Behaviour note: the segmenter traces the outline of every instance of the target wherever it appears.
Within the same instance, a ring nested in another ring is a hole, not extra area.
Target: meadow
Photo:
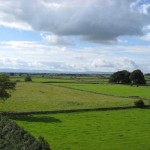
[[[67,84],[58,84],[66,87],[74,88],[72,89],[78,89],[87,91],[91,91],[104,94],[109,95],[119,96],[130,97],[134,97],[138,96],[144,99],[146,99],[150,100],[150,86],[138,86],[140,87],[127,85],[109,84],[69,84],[65,83]]]
[[[81,91],[53,85],[44,83],[38,83],[30,82],[32,83],[22,82],[18,82],[17,85],[16,89],[17,90],[12,93],[12,97],[7,100],[8,101],[2,102],[0,104],[0,110],[3,111],[13,111],[18,112],[33,111],[55,110],[75,109],[88,108],[111,107],[120,106],[126,106],[133,105],[133,104],[135,100],[130,98],[123,98],[119,97],[109,96]]]
[[[89,149],[94,150],[136,150],[150,150],[150,118],[149,120],[150,109],[133,109],[131,110],[105,111],[90,112],[76,113],[56,114],[50,115],[41,115],[19,116],[11,118],[16,121],[22,127],[36,137],[40,135],[44,136],[46,140],[50,143],[52,150],[85,150]]]
[[[109,76],[93,75],[87,75],[89,76],[83,75],[84,76],[76,75],[44,75],[46,76],[42,75],[31,75],[33,83],[34,82],[50,83],[93,83],[91,84],[98,83],[108,83],[109,77]],[[23,76],[11,76],[11,80],[14,81],[18,81],[23,82],[26,75],[21,75]]]
[[[150,127],[149,129],[150,121],[149,117],[150,109],[136,109],[105,111],[100,111],[73,113],[65,113],[41,115],[14,116],[10,118],[16,122],[35,137],[42,136],[48,141],[51,146],[52,150],[85,150],[89,149],[96,150],[121,150],[150,150]],[[16,90],[12,93],[12,97],[5,101],[0,103],[0,111],[20,112],[35,111],[58,110],[82,109],[87,108],[99,108],[123,106],[130,106],[134,105],[134,101],[140,98],[144,100],[145,104],[150,104],[150,86],[139,86],[139,87],[127,85],[109,84],[108,81],[108,76],[70,76],[67,75],[63,76],[32,76],[32,82],[24,82],[24,76],[11,77],[11,81],[17,81]],[[149,80],[148,76],[146,80]]]

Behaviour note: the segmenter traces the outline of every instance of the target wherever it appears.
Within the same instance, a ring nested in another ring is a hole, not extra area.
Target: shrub
[[[32,80],[31,76],[29,75],[27,75],[24,80],[26,82],[31,82]]]
[[[45,141],[43,137],[40,137],[39,140],[36,139],[26,131],[22,128],[17,125],[14,121],[10,120],[7,118],[3,116],[0,116],[0,150],[50,150],[50,148],[49,144]]]
[[[145,106],[144,102],[142,102],[144,101],[140,99],[140,100],[135,101],[134,103],[136,107],[140,108],[144,108]]]

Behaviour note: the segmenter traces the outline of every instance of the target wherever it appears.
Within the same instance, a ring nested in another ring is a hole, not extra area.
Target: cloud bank
[[[105,72],[112,72],[125,69],[131,71],[138,68],[145,72],[150,72],[150,66],[149,62],[150,58],[150,46],[114,46],[110,47],[104,46],[100,48],[98,47],[85,47],[80,49],[72,48],[60,47],[41,44],[36,42],[18,41],[9,41],[7,42],[0,42],[0,65],[1,63],[0,69],[7,68],[15,69],[36,70],[42,70],[70,72],[84,72],[88,71]],[[122,55],[116,54],[122,51]]]
[[[150,17],[147,12],[149,5],[145,5],[139,6],[136,5],[137,0],[88,0],[84,1],[78,0],[34,0],[36,1],[30,0],[14,0],[0,0],[0,25],[18,28],[21,28],[27,30],[45,31],[54,34],[58,36],[79,36],[83,40],[92,42],[103,43],[113,43],[120,36],[128,35],[132,36],[137,35],[142,35],[143,33],[142,28],[150,23]],[[139,7],[140,9],[135,10],[135,7]]]

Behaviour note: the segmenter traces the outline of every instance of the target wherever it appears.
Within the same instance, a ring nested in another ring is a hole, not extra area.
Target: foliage
[[[42,150],[50,150],[48,148],[50,147],[48,143],[44,138],[45,137],[39,136],[39,138],[38,138],[41,144],[41,146]]]
[[[145,81],[144,76],[141,70],[137,69],[138,70],[135,70],[131,73],[125,70],[120,71],[116,72],[110,76],[109,82],[112,83],[116,83],[127,84],[131,83],[131,85],[135,84],[137,85],[141,85],[142,83],[142,85],[146,84],[146,79]]]
[[[11,81],[10,80],[9,76],[5,74],[0,74],[0,99],[5,100],[9,98],[10,96],[11,98],[11,91],[14,90],[15,90],[16,83]]]
[[[135,70],[131,73],[130,77],[130,81],[131,80],[133,84],[141,85],[142,83],[142,85],[146,84],[146,81],[143,74],[141,70]]]
[[[145,106],[144,101],[140,99],[140,100],[135,101],[134,103],[136,107],[140,108],[144,108]]]
[[[24,80],[26,82],[31,82],[32,80],[31,76],[29,75],[27,75]]]
[[[38,141],[26,131],[22,128],[20,127],[14,122],[10,120],[5,117],[0,116],[0,138],[1,136],[0,145],[0,149],[7,150],[40,150],[50,150],[50,146],[49,145],[44,139],[44,138],[41,137],[39,138],[43,140]]]
[[[128,84],[130,83],[130,78],[129,80],[130,73],[128,71],[124,70],[116,72],[113,74],[112,74],[109,80],[110,83],[115,83]]]

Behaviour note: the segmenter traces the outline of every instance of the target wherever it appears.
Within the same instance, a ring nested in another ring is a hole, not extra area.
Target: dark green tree
[[[24,80],[26,82],[31,82],[32,80],[31,76],[29,75],[27,75]]]
[[[38,140],[35,138],[22,128],[17,125],[14,121],[10,120],[7,118],[3,116],[0,116],[0,150],[49,150],[51,149],[50,146],[46,140],[42,137],[38,138],[40,139]]]
[[[114,72],[116,73],[112,74],[109,80],[110,83],[115,83],[128,84],[130,83],[130,77],[129,79],[130,75],[130,72],[129,72],[125,70],[121,70],[123,71]]]
[[[10,81],[10,79],[8,75],[4,74],[0,74],[0,98],[1,100],[5,100],[9,98],[11,95],[11,93],[14,89],[15,91],[16,82],[14,82]]]
[[[141,70],[137,69],[138,70],[135,70],[131,73],[130,78],[130,79],[132,83],[132,84],[141,85],[145,85],[146,83],[146,79],[145,81],[144,75]]]

